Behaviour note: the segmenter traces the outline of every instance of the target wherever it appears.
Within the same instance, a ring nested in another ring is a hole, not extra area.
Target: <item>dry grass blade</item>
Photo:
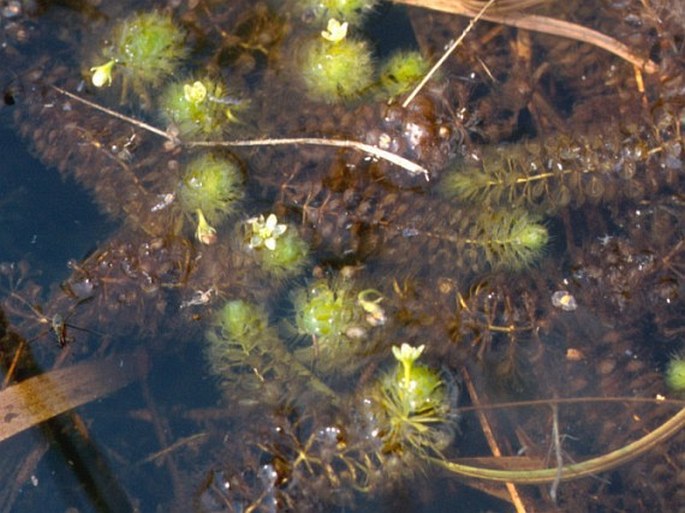
[[[23,431],[60,414],[113,392],[142,377],[145,372],[145,366],[140,364],[137,355],[78,364],[67,368],[54,370],[25,380],[0,391],[0,441],[5,440]]]
[[[555,1],[553,0],[496,0],[489,10],[492,13],[497,13],[520,12],[532,7]],[[474,15],[480,10],[486,2],[486,0],[442,0],[445,3],[450,3],[454,5],[458,5],[465,10],[469,11]],[[429,0],[436,3],[441,0]]]
[[[519,2],[512,0],[503,0],[493,4],[493,11],[482,15],[483,20],[489,21],[522,29],[568,38],[597,46],[614,54],[648,73],[655,73],[658,69],[658,65],[651,60],[641,56],[624,44],[604,34],[580,25],[544,16],[526,14],[519,11],[531,6],[543,3],[546,0],[523,0]],[[476,17],[485,2],[477,0],[393,0],[397,3],[431,9],[468,17]]]

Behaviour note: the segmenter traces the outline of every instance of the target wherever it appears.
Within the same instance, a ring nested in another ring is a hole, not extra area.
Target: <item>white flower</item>
[[[265,219],[263,215],[248,220],[247,222],[250,226],[252,231],[248,245],[253,249],[258,249],[264,247],[272,251],[276,248],[277,239],[287,231],[287,225],[283,224],[279,224],[276,215],[272,213]]]
[[[403,370],[403,374],[402,383],[406,391],[411,390],[413,381],[412,374],[414,363],[420,356],[425,348],[425,344],[418,347],[413,347],[406,343],[403,343],[401,347],[393,346],[392,349],[393,354],[397,360],[401,363]]]
[[[321,36],[325,39],[331,42],[336,43],[345,39],[348,29],[348,22],[340,23],[336,18],[331,18],[328,22],[327,29],[321,32]]]
[[[396,359],[404,365],[409,364],[413,364],[413,362],[419,358],[425,348],[425,344],[418,347],[413,347],[406,343],[402,343],[401,347],[393,346],[392,351]]]

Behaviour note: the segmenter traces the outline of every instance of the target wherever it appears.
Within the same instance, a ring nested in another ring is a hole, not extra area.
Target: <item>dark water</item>
[[[355,154],[336,154],[318,148],[235,150],[247,179],[246,197],[231,226],[219,227],[220,243],[204,248],[194,239],[193,215],[180,213],[177,201],[157,215],[156,202],[179,184],[178,170],[188,159],[183,150],[163,150],[163,140],[41,87],[53,84],[155,125],[163,123],[143,104],[120,102],[120,89],[97,91],[87,85],[89,61],[105,30],[135,8],[105,3],[101,6],[54,5],[38,15],[2,20],[3,36],[11,49],[18,26],[40,35],[19,48],[37,61],[11,60],[20,72],[1,72],[7,105],[0,112],[0,260],[3,264],[2,298],[13,328],[27,339],[33,365],[46,370],[64,357],[68,364],[110,357],[148,361],[147,373],[126,388],[77,408],[80,419],[67,414],[0,443],[0,466],[28,469],[28,477],[2,468],[0,512],[309,511],[513,512],[502,485],[490,495],[416,459],[392,459],[409,447],[377,449],[359,404],[372,381],[392,369],[391,346],[427,344],[426,364],[438,371],[461,406],[555,397],[672,397],[661,376],[671,354],[682,348],[685,253],[683,246],[683,96],[682,27],[674,20],[659,26],[640,5],[604,5],[606,20],[594,15],[591,2],[559,7],[558,15],[614,29],[633,45],[652,45],[669,80],[647,80],[651,90],[644,98],[631,83],[631,70],[604,54],[583,53],[543,39],[527,71],[511,54],[514,34],[483,31],[446,70],[441,82],[410,115],[385,110],[383,101],[331,107],[303,97],[289,69],[293,41],[310,31],[290,4],[271,6],[284,16],[273,21],[266,6],[212,3],[175,9],[192,31],[197,57],[225,79],[240,76],[243,96],[253,95],[246,131],[229,137],[333,135],[377,142],[383,129],[403,153],[436,171],[429,184]],[[561,486],[558,505],[549,498],[549,484],[523,488],[524,500],[536,511],[682,511],[683,434],[620,468]],[[357,290],[377,289],[390,322],[379,329],[363,323],[367,345],[332,359],[341,369],[327,370],[310,338],[296,335],[295,290],[345,270],[360,278]],[[570,462],[606,453],[654,429],[677,409],[627,403],[560,406],[561,437]],[[245,365],[219,375],[205,354],[214,313],[234,297],[266,305],[278,344],[261,332],[262,343],[275,354],[245,357]],[[236,248],[240,221],[272,209],[310,242],[313,251],[300,276],[274,279]],[[373,39],[378,62],[397,48],[420,48],[437,53],[466,23],[451,18],[417,14],[383,3],[363,31]],[[522,455],[549,464],[553,415],[548,406],[499,410],[488,414],[505,455]],[[495,180],[504,161],[511,172],[529,178],[535,165],[549,170],[554,179],[537,189],[505,180],[502,193],[487,191],[475,201],[444,199],[436,176],[455,166],[466,175],[480,171]],[[527,256],[473,243],[501,218],[527,219],[529,211],[550,237],[531,265],[504,267]],[[448,459],[491,456],[480,419],[471,411],[464,411],[443,454]],[[48,325],[53,313],[70,315],[66,350]],[[319,429],[345,427],[335,451],[320,441]],[[568,311],[552,304],[553,294],[567,289],[580,306]],[[553,68],[532,87],[543,99],[526,89],[532,68],[543,62]],[[311,390],[321,380],[343,398],[343,406]],[[276,44],[264,37],[284,25],[295,31]],[[208,302],[187,307],[188,300],[209,289],[218,291]],[[115,152],[136,132],[130,161]],[[258,41],[284,60],[268,61],[251,36],[263,36]],[[63,290],[92,292],[94,298],[80,302]],[[15,353],[3,337],[3,368]],[[299,362],[316,378],[304,377],[288,366]],[[557,131],[550,113],[557,113],[569,125]],[[60,117],[41,107],[43,101],[62,108]],[[46,451],[30,465],[28,453],[42,446]],[[409,129],[431,135],[415,145]],[[348,462],[369,478],[350,478]],[[236,46],[220,29],[244,38]],[[555,171],[555,161],[571,170],[566,174]],[[277,468],[277,483],[263,477]],[[386,120],[407,115],[397,127]]]
[[[4,262],[17,262],[24,260],[41,274],[37,279],[44,287],[64,280],[70,272],[66,264],[70,260],[80,260],[97,247],[98,242],[106,238],[113,226],[98,210],[87,193],[71,180],[65,180],[53,169],[46,167],[32,156],[23,140],[19,138],[7,120],[12,107],[6,107],[3,117],[6,123],[0,134],[0,151],[3,157],[0,175],[0,189],[2,193],[2,230],[0,234],[2,253],[0,260]]]

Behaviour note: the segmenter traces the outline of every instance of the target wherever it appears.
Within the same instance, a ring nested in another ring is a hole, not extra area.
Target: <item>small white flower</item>
[[[275,250],[278,238],[284,234],[287,229],[287,225],[283,224],[279,224],[276,215],[272,213],[265,219],[262,214],[258,217],[252,218],[247,221],[251,228],[252,233],[248,244],[251,249],[258,249],[264,247],[271,251]]]
[[[401,347],[393,346],[392,349],[393,354],[402,366],[402,385],[406,391],[411,390],[413,381],[412,374],[414,363],[420,356],[425,348],[425,344],[418,347],[413,347],[406,343],[403,343]]]
[[[392,351],[396,359],[404,365],[408,364],[410,365],[419,358],[425,348],[425,344],[418,347],[413,347],[406,343],[402,343],[401,347],[393,346]]]
[[[328,22],[327,29],[321,32],[321,36],[328,41],[335,43],[339,42],[346,38],[347,33],[348,29],[348,22],[340,23],[336,18],[331,18]]]

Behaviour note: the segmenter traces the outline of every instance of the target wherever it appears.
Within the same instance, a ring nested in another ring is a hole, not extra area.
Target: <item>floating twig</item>
[[[375,158],[384,160],[404,169],[413,176],[423,175],[427,182],[430,178],[429,171],[424,167],[408,159],[375,146],[354,140],[302,137],[294,138],[269,138],[246,140],[208,141],[182,141],[175,136],[154,126],[95,103],[56,86],[52,86],[55,90],[76,101],[128,123],[155,134],[175,144],[186,147],[245,147],[291,145],[313,145],[353,149],[367,154]]]

